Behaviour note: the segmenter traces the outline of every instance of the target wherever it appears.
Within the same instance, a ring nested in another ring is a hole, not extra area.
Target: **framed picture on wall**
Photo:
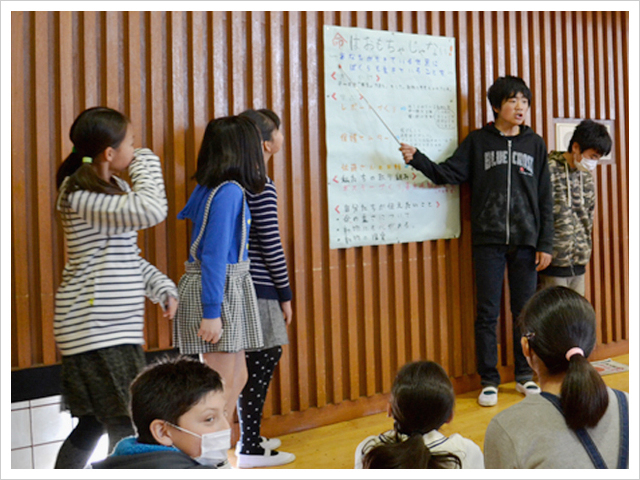
[[[583,119],[554,118],[555,150],[560,151],[566,151],[574,131],[576,127]],[[595,122],[605,125],[612,139],[614,138],[613,125],[613,120],[602,120],[596,119]],[[602,157],[599,161],[600,164],[604,164],[615,163],[613,154],[614,152],[613,146],[611,152],[607,155]]]

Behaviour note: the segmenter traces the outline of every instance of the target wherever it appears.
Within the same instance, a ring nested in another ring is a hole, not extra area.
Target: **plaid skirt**
[[[180,302],[174,320],[174,346],[183,354],[195,354],[215,352],[234,352],[259,349],[263,347],[263,338],[255,289],[249,271],[249,261],[243,261],[236,264],[227,264],[226,277],[221,313],[223,332],[221,339],[214,344],[202,340],[197,334],[203,317],[202,300],[202,284],[200,267],[192,262],[185,262],[186,272],[180,280],[178,288]]]

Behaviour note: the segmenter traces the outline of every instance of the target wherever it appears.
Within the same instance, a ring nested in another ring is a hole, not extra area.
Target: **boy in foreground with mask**
[[[554,236],[552,260],[550,266],[539,273],[541,287],[560,285],[570,288],[584,296],[585,292],[584,274],[592,252],[592,239],[593,217],[595,206],[595,186],[592,173],[601,157],[611,151],[612,140],[605,126],[591,120],[583,120],[575,129],[566,152],[554,151],[550,152],[548,159],[554,202]]]
[[[168,358],[149,366],[138,375],[131,385],[131,414],[138,436],[125,438],[118,443],[109,457],[102,461],[91,464],[92,468],[107,469],[135,468],[140,469],[225,468],[230,468],[226,453],[230,447],[231,433],[230,426],[224,414],[225,406],[222,381],[219,374],[206,365],[188,357],[179,356],[174,358]]]

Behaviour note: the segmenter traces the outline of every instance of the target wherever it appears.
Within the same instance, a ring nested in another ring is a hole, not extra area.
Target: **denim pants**
[[[536,248],[525,246],[491,245],[473,246],[473,255],[475,270],[477,309],[475,329],[477,368],[483,386],[491,385],[498,386],[501,381],[497,366],[497,322],[500,310],[504,273],[507,266],[513,324],[513,347],[515,359],[515,379],[519,382],[524,382],[532,379],[532,371],[523,355],[520,341],[521,335],[517,320],[523,307],[535,292],[537,285],[537,273],[535,269]]]

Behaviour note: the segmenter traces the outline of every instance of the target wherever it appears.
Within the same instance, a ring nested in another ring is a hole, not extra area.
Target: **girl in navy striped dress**
[[[282,443],[277,439],[269,439],[260,435],[261,421],[265,399],[275,368],[282,354],[282,345],[288,344],[287,326],[292,322],[291,293],[285,259],[280,236],[277,213],[277,195],[274,182],[269,177],[261,194],[248,193],[247,198],[252,217],[252,225],[249,241],[250,273],[257,293],[264,344],[261,349],[245,352],[248,374],[248,380],[238,400],[238,414],[241,430],[241,439],[236,450],[239,468],[247,468],[288,464],[296,459],[292,453],[274,451]],[[283,140],[279,118],[272,110],[262,109],[257,111],[249,110],[239,114],[254,121],[261,131],[263,152],[265,164],[282,148]]]
[[[127,117],[111,108],[95,107],[81,113],[71,127],[70,136],[74,149],[57,171],[57,184],[59,191],[56,208],[61,220],[67,245],[68,258],[56,296],[54,327],[54,337],[62,355],[61,388],[64,404],[79,421],[76,427],[63,444],[58,454],[55,468],[84,468],[105,428],[109,436],[110,449],[121,439],[134,433],[128,410],[130,382],[145,365],[143,326],[145,297],[162,305],[165,318],[171,319],[177,307],[177,289],[170,279],[141,257],[137,242],[137,231],[161,223],[167,215],[167,203],[160,161],[149,149],[134,150],[133,130]],[[133,187],[116,175],[128,169]]]

